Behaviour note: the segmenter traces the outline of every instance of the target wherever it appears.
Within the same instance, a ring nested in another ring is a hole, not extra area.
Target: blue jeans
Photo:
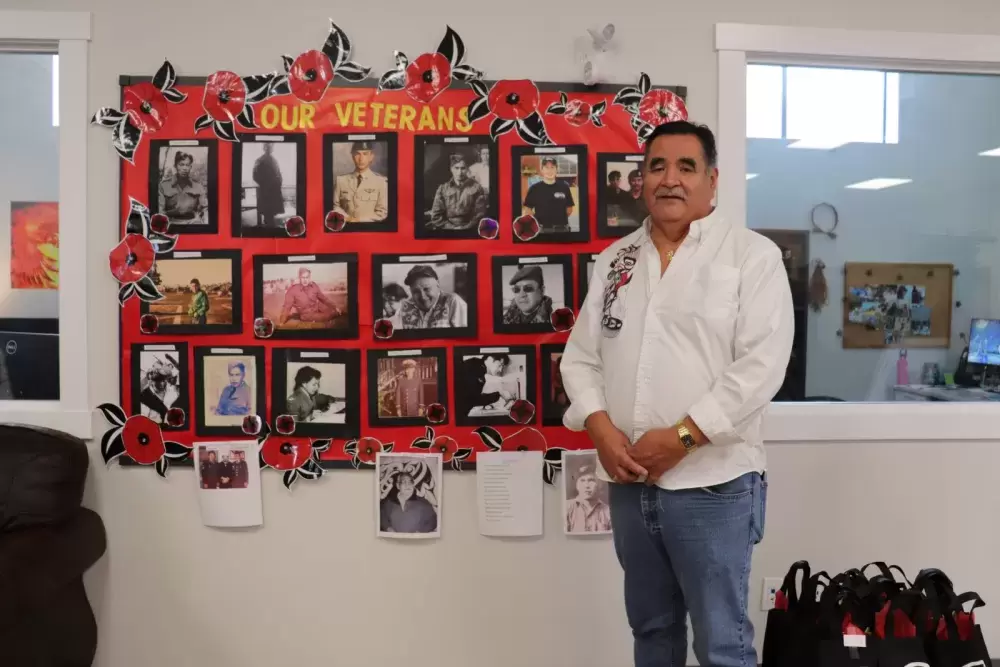
[[[767,482],[758,473],[750,473],[714,487],[671,491],[639,483],[610,485],[610,502],[615,550],[624,571],[625,607],[634,638],[635,667],[684,667],[687,657],[687,614],[691,615],[695,655],[701,667],[757,667],[757,655],[753,645],[754,629],[748,615],[748,588],[752,549],[763,537]]]

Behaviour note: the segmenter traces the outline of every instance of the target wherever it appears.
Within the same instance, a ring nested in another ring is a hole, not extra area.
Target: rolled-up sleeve
[[[744,439],[740,433],[745,425],[764,410],[779,390],[784,381],[793,343],[794,319],[791,292],[780,250],[770,243],[764,251],[754,250],[742,266],[738,313],[734,343],[734,360],[714,383],[711,389],[689,408],[688,415],[713,445],[739,444]]]
[[[601,277],[602,273],[598,268],[602,263],[599,258],[589,285],[587,296],[566,345],[560,364],[560,370],[564,387],[571,405],[563,415],[563,425],[574,432],[585,430],[586,419],[593,413],[607,409],[601,350],[601,326],[604,283]]]

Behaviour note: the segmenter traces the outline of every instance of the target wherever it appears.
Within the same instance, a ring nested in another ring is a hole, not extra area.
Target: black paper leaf
[[[283,75],[275,78],[271,85],[270,96],[274,96],[287,95],[291,93],[287,75]]]
[[[459,81],[470,83],[477,80],[481,80],[484,76],[484,72],[468,65],[463,64],[454,67],[452,71],[452,76]]]
[[[550,143],[541,115],[536,112],[526,118],[516,122],[517,133],[526,143],[537,146],[546,145]]]
[[[300,468],[298,473],[307,479],[316,479],[322,476],[325,472],[319,463],[312,459],[308,459]]]
[[[134,125],[132,123],[127,114],[114,126],[113,131],[112,140],[113,146],[120,157],[130,163],[134,163],[134,156],[141,138],[142,131]]]
[[[462,461],[458,459],[453,458],[450,463],[453,470],[458,471],[462,471]]]
[[[564,115],[566,111],[565,103],[557,102],[553,102],[546,110],[545,114],[556,115]]]
[[[434,430],[432,427],[428,426],[425,429],[425,438],[429,440],[433,441],[435,434]]]
[[[150,212],[147,206],[133,197],[130,197],[130,207],[128,216],[126,222],[126,233],[139,234],[146,237],[150,236]]]
[[[110,107],[101,107],[94,115],[91,120],[91,123],[104,127],[111,128],[121,121],[127,114]]]
[[[567,105],[568,101],[568,95],[564,92],[560,91],[560,102],[563,106]]]
[[[394,447],[394,443],[390,442],[391,443],[387,443],[383,444],[382,448],[382,452],[384,453],[388,453],[392,452]]]
[[[127,419],[127,417],[123,409],[119,406],[112,403],[103,403],[98,406],[98,410],[100,410],[107,421],[116,426],[124,426]]]
[[[489,115],[490,113],[488,98],[486,97],[479,97],[472,101],[468,108],[468,122],[473,123]]]
[[[653,126],[644,123],[637,131],[637,136],[640,144],[645,142],[655,129]]]
[[[148,275],[146,275],[138,281],[134,283],[137,294],[142,301],[153,302],[161,300],[165,298],[163,294],[158,289],[156,285]]]
[[[177,244],[178,238],[177,236],[168,236],[157,234],[150,234],[150,240],[154,247],[156,254],[163,254],[171,252]]]
[[[109,464],[126,452],[122,436],[121,438],[122,430],[120,427],[108,431],[102,436],[101,447],[102,458],[106,464]]]
[[[135,286],[131,282],[121,286],[119,290],[118,297],[119,302],[121,306],[124,306],[128,299],[130,299],[134,294],[135,290]]]
[[[232,142],[237,142],[238,140],[233,124],[230,122],[216,121],[213,126],[215,133],[219,138]]]
[[[612,103],[618,105],[628,108],[639,103],[643,95],[637,88],[631,87],[627,87],[620,90],[615,96]]]
[[[461,448],[456,451],[453,455],[453,460],[464,460],[469,458],[473,452],[473,448]]]
[[[283,475],[283,483],[286,488],[290,490],[297,480],[299,475],[297,469],[286,471]]]
[[[561,468],[562,455],[566,448],[556,447],[546,449],[543,456],[544,460],[555,466],[557,470]]]
[[[176,73],[170,62],[165,60],[154,76],[152,82],[154,86],[163,91],[173,87],[176,82]]]
[[[322,48],[322,52],[328,56],[332,62],[334,71],[339,72],[340,66],[348,60],[352,49],[352,44],[346,33],[342,30],[331,20],[331,30]]]
[[[237,122],[245,128],[248,129],[253,129],[257,128],[254,108],[248,105],[244,107],[243,111],[236,117]]]
[[[460,36],[449,26],[447,26],[446,34],[436,51],[449,60],[451,67],[453,71],[464,59],[466,51],[464,43]]]
[[[169,465],[169,459],[162,457],[155,462],[155,469],[157,473],[160,477],[166,478]]]
[[[488,98],[489,94],[489,89],[486,84],[486,83],[481,80],[474,80],[469,82],[470,87],[475,91],[478,97],[483,98]]]
[[[495,118],[491,124],[490,129],[491,140],[496,141],[498,137],[510,131],[515,125],[518,122],[514,120],[507,120],[499,118]]]
[[[344,448],[344,453],[352,455],[356,454],[358,444],[357,440],[352,440],[345,443]]]
[[[247,91],[245,102],[247,106],[263,101],[271,95],[271,89],[274,81],[277,76],[276,72],[262,75],[253,75],[247,76],[242,79]]]
[[[411,443],[411,448],[416,449],[429,449],[432,445],[432,441],[426,438],[418,438]]]
[[[312,442],[312,446],[313,452],[326,452],[331,448],[332,444],[332,439],[320,439]]]
[[[174,88],[168,88],[162,91],[165,98],[170,102],[176,104],[183,103],[187,98],[186,94]]]
[[[165,451],[164,455],[167,459],[174,460],[181,460],[188,457],[191,451],[191,448],[181,443],[170,441],[164,441]]]
[[[353,61],[349,61],[344,63],[336,69],[335,73],[348,81],[355,82],[365,81],[371,72],[371,68],[362,67],[361,65]]]
[[[638,88],[640,93],[644,95],[650,90],[651,86],[651,81],[649,76],[644,72],[641,75]]]
[[[351,462],[354,468],[356,469],[360,469],[360,461],[356,455],[352,457]]]
[[[595,118],[602,115],[606,112],[607,108],[607,101],[606,99],[592,106],[591,114],[592,118]]]
[[[281,56],[284,70],[287,74],[291,69],[294,63],[294,58],[289,55],[285,54]]]
[[[591,120],[595,127],[601,128],[604,127],[603,121],[602,121],[600,117],[594,116]]]
[[[543,464],[543,480],[546,484],[553,485],[554,481],[554,477],[555,471],[553,465],[547,461]]]
[[[378,92],[385,90],[390,90],[394,91],[404,89],[406,85],[407,75],[405,70],[401,71],[394,70],[384,73],[379,80],[377,88]]]
[[[473,431],[490,451],[500,451],[502,446],[503,438],[497,430],[488,426],[481,426]]]
[[[213,119],[207,114],[205,114],[196,119],[194,126],[194,129],[196,133],[213,125]]]
[[[408,58],[405,53],[397,50],[398,51],[394,51],[394,60],[396,69],[401,71],[406,69],[409,63]]]

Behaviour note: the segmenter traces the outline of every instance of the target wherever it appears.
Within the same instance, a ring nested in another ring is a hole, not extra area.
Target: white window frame
[[[746,224],[746,66],[748,62],[835,66],[860,65],[892,70],[1000,74],[1000,37],[987,35],[930,34],[724,23],[716,24],[715,45],[718,55],[718,134],[720,181],[717,204],[726,217],[737,224]],[[842,403],[771,403],[764,421],[763,437],[770,442],[849,441],[956,441],[1000,439],[1000,402],[978,403],[920,402]]]
[[[91,35],[91,14],[86,12],[10,11],[0,11],[0,45],[55,48],[59,58],[59,224],[60,250],[59,311],[60,399],[56,401],[0,401],[0,423],[13,423],[52,428],[86,439],[92,438],[94,413],[89,397],[87,327],[87,196],[88,74],[88,54]]]

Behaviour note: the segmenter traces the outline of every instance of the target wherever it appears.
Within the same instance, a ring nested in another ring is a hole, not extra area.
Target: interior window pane
[[[786,139],[813,142],[840,141],[849,142],[883,142],[883,132],[885,79],[882,71],[809,67],[787,67],[786,72]]]
[[[783,102],[782,83],[782,67],[767,65],[747,65],[747,137],[780,139],[782,135],[782,106]]]

